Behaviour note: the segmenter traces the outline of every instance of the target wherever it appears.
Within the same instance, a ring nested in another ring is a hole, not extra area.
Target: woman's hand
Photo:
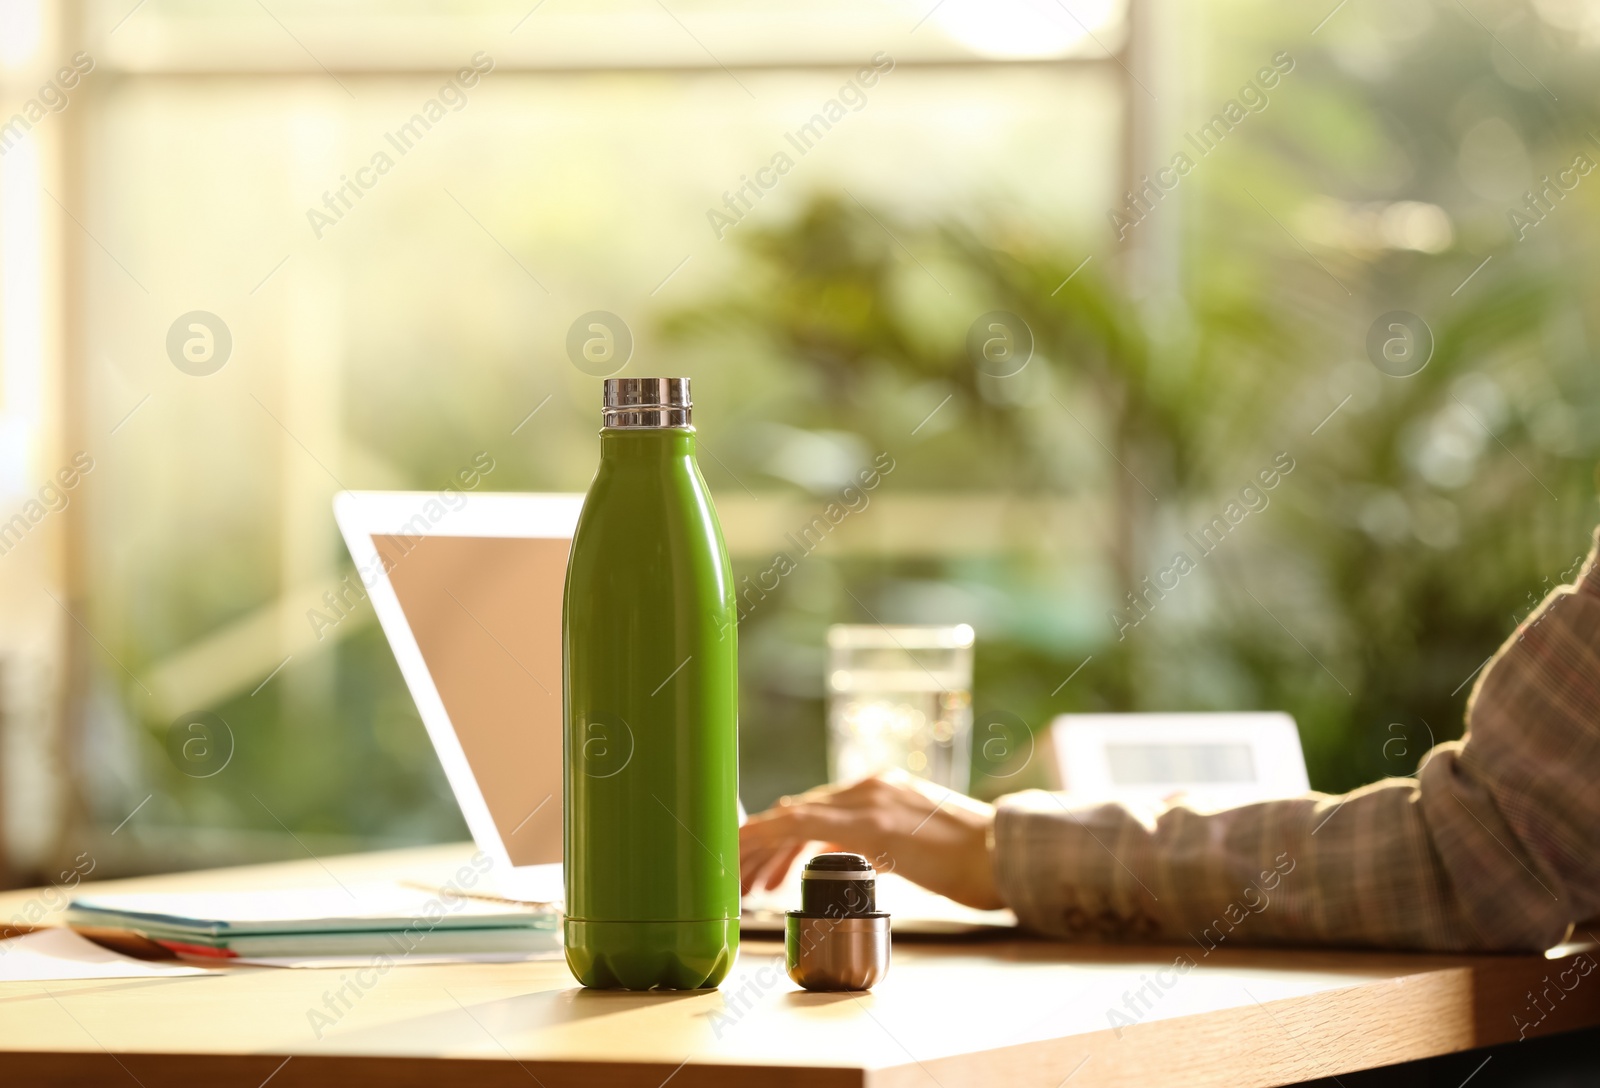
[[[892,772],[844,786],[825,786],[782,800],[768,811],[752,816],[740,830],[740,867],[743,891],[748,892],[765,878],[764,887],[775,889],[808,842],[833,843],[833,848],[865,855],[880,872],[894,871],[920,885],[969,906],[990,910],[1004,906],[995,884],[990,842],[994,818],[994,807],[903,772]]]

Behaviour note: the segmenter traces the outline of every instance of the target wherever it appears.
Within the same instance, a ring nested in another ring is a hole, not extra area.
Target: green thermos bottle
[[[696,464],[689,381],[685,378],[615,378],[604,381],[601,459],[572,540],[563,610],[564,708],[565,953],[569,968],[584,986],[635,990],[713,988],[727,975],[737,950],[739,910],[737,799],[736,605],[727,551],[706,485]]]

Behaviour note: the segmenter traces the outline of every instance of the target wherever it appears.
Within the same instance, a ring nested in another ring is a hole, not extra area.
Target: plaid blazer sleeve
[[[996,811],[993,856],[1001,894],[1026,926],[1053,935],[1081,938],[1196,941],[1208,949],[1218,943],[1310,943],[1433,950],[1540,950],[1561,942],[1575,925],[1600,912],[1600,536],[1574,585],[1558,588],[1523,622],[1483,669],[1466,706],[1467,735],[1427,752],[1414,779],[1390,779],[1342,796],[1315,794],[1203,814],[1178,806],[1147,818],[1117,804],[1070,809],[1061,795],[1034,790],[1004,798]]]

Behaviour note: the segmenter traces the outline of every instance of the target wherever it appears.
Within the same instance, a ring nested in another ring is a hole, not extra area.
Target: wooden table
[[[319,1038],[310,1015],[350,971],[230,967],[196,978],[0,983],[0,1085],[270,1085],[597,1086],[873,1085],[940,1088],[1001,1084],[1009,1088],[1167,1084],[1241,1086],[1282,1084],[1518,1039],[1517,1022],[1539,1019],[1526,994],[1557,984],[1562,970],[1574,985],[1528,1036],[1600,1024],[1600,972],[1580,979],[1581,949],[1562,958],[1380,954],[1183,947],[1092,947],[1009,938],[952,942],[897,941],[889,979],[868,996],[800,992],[785,977],[779,943],[747,940],[733,974],[718,992],[648,994],[601,993],[579,989],[563,963],[400,965],[370,982]],[[444,877],[469,851],[453,846],[111,882],[103,890],[301,886],[387,875]],[[0,919],[9,918],[37,893],[0,895]],[[1185,953],[1199,962],[1181,976],[1169,969]]]

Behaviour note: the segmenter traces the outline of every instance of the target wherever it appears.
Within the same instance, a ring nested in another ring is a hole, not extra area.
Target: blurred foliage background
[[[752,809],[823,780],[824,631],[835,622],[970,622],[977,629],[975,707],[1043,728],[1073,710],[1285,709],[1298,719],[1314,787],[1334,792],[1411,769],[1430,741],[1458,736],[1474,671],[1585,550],[1595,508],[1600,382],[1594,356],[1600,173],[1585,174],[1520,236],[1509,213],[1582,157],[1600,164],[1600,15],[1579,0],[1357,0],[1331,9],[1214,0],[1133,9],[1172,23],[1126,66],[1087,46],[1069,61],[897,68],[782,187],[713,244],[704,211],[850,75],[854,60],[797,74],[631,71],[544,77],[502,69],[327,240],[309,241],[302,210],[429,92],[431,76],[350,75],[353,105],[318,73],[272,86],[124,78],[87,102],[85,221],[156,288],[154,305],[100,261],[83,287],[95,427],[108,432],[167,363],[121,350],[130,330],[157,344],[173,314],[206,304],[233,323],[241,357],[204,387],[171,385],[129,422],[88,503],[88,621],[120,663],[96,657],[77,746],[84,819],[114,870],[298,853],[290,829],[314,852],[466,837],[421,725],[370,610],[306,649],[264,686],[276,649],[204,703],[231,725],[239,749],[225,776],[186,778],[163,753],[173,709],[128,681],[203,674],[184,647],[276,607],[289,619],[350,570],[326,507],[336,486],[437,489],[482,449],[495,457],[489,490],[582,490],[595,464],[598,385],[564,358],[566,324],[596,307],[624,313],[640,341],[628,374],[670,371],[694,378],[705,471],[736,546],[736,578],[767,568],[778,532],[805,524],[856,470],[884,451],[896,462],[867,507],[755,609],[741,627],[743,793]],[[1369,329],[1392,310],[1418,315],[1431,330],[1433,353],[1419,373],[1394,378],[1369,357]],[[974,363],[968,330],[993,310],[1021,318],[1035,342],[1028,365],[1003,377]],[[1139,221],[1119,232],[1122,162],[1162,168],[1183,152],[1193,164]],[[1212,554],[1200,559],[1189,540],[1284,454],[1295,466]],[[1136,626],[1115,618],[1180,549],[1199,562]],[[992,768],[979,760],[972,791],[982,797],[1049,782],[1044,759]],[[1195,140],[1231,100],[1247,107],[1208,151]],[[1129,40],[1121,6],[1101,11],[1112,48]],[[154,800],[112,843],[108,832],[145,796]],[[1283,54],[1293,66],[1268,88],[1258,73]],[[238,216],[240,193],[260,193],[261,216]],[[739,40],[704,31],[720,56]]]
[[[998,709],[1019,715],[1037,731],[1060,711],[1283,708],[1298,719],[1315,788],[1339,792],[1386,775],[1408,774],[1430,742],[1460,736],[1471,676],[1551,587],[1574,575],[1594,522],[1600,375],[1594,364],[1597,205],[1587,173],[1599,160],[1592,10],[1548,2],[1484,8],[1492,32],[1451,4],[1360,11],[1315,39],[1298,12],[1265,16],[1253,4],[1212,5],[1217,49],[1206,86],[1218,110],[1263,60],[1286,47],[1295,63],[1259,114],[1250,113],[1210,155],[1181,140],[1172,146],[1199,161],[1130,233],[1180,216],[1181,272],[1167,294],[1119,268],[1113,231],[1055,238],[979,209],[928,223],[823,195],[792,220],[746,241],[749,268],[725,294],[668,322],[704,352],[760,353],[784,364],[795,426],[848,432],[903,459],[892,485],[1080,498],[1091,518],[1068,529],[1096,545],[1099,575],[1078,593],[1064,588],[1058,541],[1020,525],[1010,554],[983,562],[850,561],[784,593],[783,606],[750,617],[742,636],[763,660],[818,643],[825,622],[886,617],[977,624],[977,726]],[[747,754],[769,796],[816,779],[818,701],[747,672]],[[974,364],[964,341],[964,317],[997,309],[1023,317],[1037,352],[1022,374],[995,378]],[[1414,312],[1432,329],[1432,357],[1418,374],[1396,378],[1373,365],[1367,329],[1388,311]],[[1206,525],[1282,450],[1296,469],[1205,559],[1184,534]],[[1115,610],[1181,548],[1199,567],[1120,637]],[[1049,781],[1039,768],[986,767],[978,755],[973,792],[989,795]],[[908,442],[896,402],[928,406],[950,395],[939,422]],[[1527,227],[1510,217],[1565,170],[1543,221]],[[946,300],[907,287],[929,277],[951,290]]]

